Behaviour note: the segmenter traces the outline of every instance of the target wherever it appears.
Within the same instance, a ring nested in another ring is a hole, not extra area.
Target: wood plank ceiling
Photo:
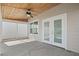
[[[2,9],[2,18],[5,19],[14,20],[23,21],[27,22],[29,18],[29,17],[26,16],[26,13],[27,9],[31,9],[33,17],[39,15],[41,13],[42,13],[47,10],[56,6],[57,5],[59,4],[55,3],[3,3],[2,5],[1,3]]]

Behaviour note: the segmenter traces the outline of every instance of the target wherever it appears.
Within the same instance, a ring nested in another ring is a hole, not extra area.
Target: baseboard
[[[79,52],[78,52],[74,50],[68,49],[64,49],[70,52],[76,53],[79,54]]]

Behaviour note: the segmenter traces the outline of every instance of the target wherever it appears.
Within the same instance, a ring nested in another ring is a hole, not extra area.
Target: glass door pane
[[[54,20],[54,42],[57,43],[62,43],[62,20],[60,19],[58,20]]]
[[[50,39],[49,34],[49,22],[47,21],[48,22],[44,22],[44,40],[49,41],[49,37]]]

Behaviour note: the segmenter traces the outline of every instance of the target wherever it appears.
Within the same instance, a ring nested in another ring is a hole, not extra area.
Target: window
[[[30,23],[30,33],[33,34],[38,34],[38,22],[36,21],[37,22]]]

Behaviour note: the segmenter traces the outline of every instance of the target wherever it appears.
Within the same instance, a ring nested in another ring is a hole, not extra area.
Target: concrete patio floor
[[[5,49],[3,54],[1,55],[4,56],[79,56],[79,54],[77,53],[71,52],[66,50],[62,48],[57,47],[49,44],[36,41],[31,41],[33,42],[30,42],[19,44],[12,46],[7,46],[5,45],[6,48]],[[3,46],[4,46],[4,45],[3,44]]]

